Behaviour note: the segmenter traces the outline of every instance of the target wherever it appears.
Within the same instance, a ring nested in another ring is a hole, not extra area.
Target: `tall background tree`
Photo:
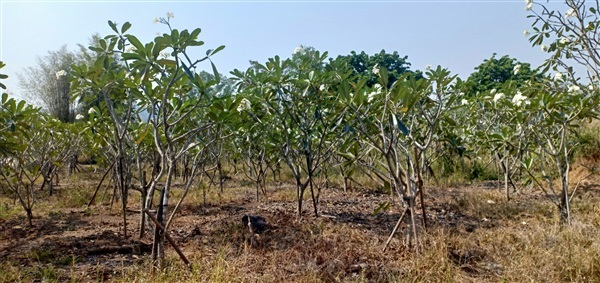
[[[389,87],[402,75],[405,73],[413,73],[417,79],[424,77],[420,71],[411,71],[410,68],[411,64],[407,61],[408,56],[401,57],[397,51],[395,51],[391,54],[382,49],[380,52],[373,55],[369,55],[363,51],[359,54],[353,51],[348,55],[341,55],[334,59],[330,59],[330,65],[334,62],[341,63],[346,63],[356,77],[357,78],[367,78],[366,86],[373,87],[378,81],[378,76],[373,71],[374,68],[379,67],[383,67],[387,70],[389,75],[388,86]]]
[[[95,60],[96,56],[95,52],[91,51],[82,44],[78,44],[77,50],[73,51],[69,50],[66,45],[55,51],[48,51],[47,55],[36,58],[36,65],[25,68],[22,73],[18,73],[19,83],[24,96],[30,103],[36,104],[47,110],[49,114],[63,122],[73,122],[76,114],[82,112],[77,101],[73,102],[69,94],[70,90],[69,87],[68,76],[72,71],[72,65],[76,65],[85,63],[90,64]],[[98,34],[93,34],[89,40],[89,46],[98,46],[98,42],[100,38]]]
[[[518,87],[522,86],[525,82],[529,81],[532,77],[541,78],[540,72],[536,69],[532,69],[530,64],[518,61],[516,58],[512,58],[507,55],[505,55],[500,58],[496,58],[496,52],[489,59],[485,59],[479,66],[475,67],[475,71],[468,78],[464,86],[465,93],[469,96],[471,96],[477,93],[487,91],[494,89],[498,89],[505,83],[509,81],[515,82]]]

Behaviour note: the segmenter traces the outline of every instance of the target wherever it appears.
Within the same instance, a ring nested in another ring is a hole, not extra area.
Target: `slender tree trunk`
[[[32,209],[30,208],[25,208],[27,216],[28,223],[30,227],[33,227],[32,220],[33,216],[32,213]]]
[[[300,179],[300,176],[296,176],[297,193],[298,209],[298,217],[301,218],[302,218],[302,211],[303,195],[304,189]]]
[[[309,183],[311,194],[311,196],[313,204],[314,213],[315,217],[319,217],[318,212],[317,200],[315,195],[313,186],[313,182],[312,177],[310,180],[309,178]]]
[[[219,185],[220,193],[223,193],[223,181],[224,177],[223,175],[221,159],[219,158],[217,162],[217,166],[219,177]]]
[[[174,161],[172,155],[169,159],[167,178],[161,197],[160,212],[157,218],[160,224],[164,227],[165,225],[164,221],[167,219],[168,205],[170,190],[174,173],[175,159]],[[164,266],[164,261],[165,251],[163,231],[162,233],[159,228],[155,228],[160,231],[155,232],[155,237],[154,241],[158,242],[157,247],[157,263],[159,268],[162,269]],[[164,231],[165,233],[168,231]]]
[[[159,229],[156,225],[154,231],[154,236],[152,250],[152,258],[153,264],[155,268],[160,268],[161,261],[159,263],[159,256],[160,258],[159,252],[160,240],[162,236],[163,231]],[[163,207],[164,209],[163,203],[165,192],[164,188],[160,191],[159,204],[157,210],[157,221],[160,223],[164,222],[163,214],[164,214]]]
[[[142,213],[140,215],[139,230],[140,228],[139,235],[139,239],[143,238],[145,234],[145,227],[146,217],[145,213],[143,213],[144,209],[146,209],[146,200],[148,193],[146,183],[146,171],[142,171],[141,186],[141,192],[140,205]]]
[[[560,203],[560,214],[561,222],[564,224],[570,225],[571,223],[570,205],[569,201],[568,184],[568,177],[569,165],[567,162],[565,170],[561,173],[561,182],[562,188],[560,198],[561,198]]]

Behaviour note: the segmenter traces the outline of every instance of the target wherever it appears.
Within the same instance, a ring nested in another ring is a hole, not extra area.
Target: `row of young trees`
[[[412,72],[405,58],[383,52],[372,57],[354,54],[333,59],[311,47],[299,47],[290,58],[273,57],[264,63],[255,62],[245,71],[233,70],[234,91],[229,80],[223,80],[210,58],[225,47],[207,50],[205,58],[191,59],[187,50],[204,44],[198,40],[200,30],[178,30],[171,26],[172,13],[158,20],[167,27],[167,32],[144,44],[127,32],[131,25],[108,22],[114,34],[98,39],[90,49],[94,53],[90,62],[71,66],[68,72],[57,74],[57,80],[68,75],[71,100],[81,101],[83,110],[72,124],[61,123],[37,109],[3,95],[0,116],[2,128],[2,188],[13,193],[26,210],[30,220],[36,179],[40,176],[49,184],[70,155],[82,149],[104,161],[113,173],[113,181],[121,195],[124,233],[128,237],[126,214],[129,192],[136,189],[140,194],[139,238],[143,237],[148,227],[145,212],[155,217],[153,257],[159,265],[164,257],[164,236],[187,192],[195,187],[195,178],[210,171],[218,173],[217,181],[222,191],[223,162],[241,160],[248,178],[255,182],[257,201],[266,191],[267,172],[276,173],[284,163],[291,171],[295,186],[298,216],[302,217],[305,194],[309,190],[314,215],[318,216],[318,204],[321,191],[330,185],[331,176],[340,175],[346,187],[356,172],[361,171],[376,179],[393,196],[381,208],[398,207],[402,215],[396,227],[406,218],[413,243],[417,243],[418,213],[426,227],[424,179],[439,169],[440,156],[476,157],[494,160],[503,168],[507,197],[517,168],[523,168],[527,179],[556,203],[562,222],[570,223],[569,166],[578,142],[577,130],[583,122],[598,117],[598,28],[597,7],[586,7],[584,1],[567,0],[568,12],[549,11],[542,4],[540,13],[533,11],[534,21],[530,41],[553,54],[541,69],[533,70],[527,65],[506,57],[489,59],[465,82],[440,66],[420,72]],[[184,178],[183,192],[175,206],[170,205],[173,187],[178,171]],[[588,68],[588,82],[579,80],[569,59]],[[200,71],[209,62],[213,74]],[[559,187],[552,181],[556,178],[560,180]],[[158,192],[159,204],[153,203]]]

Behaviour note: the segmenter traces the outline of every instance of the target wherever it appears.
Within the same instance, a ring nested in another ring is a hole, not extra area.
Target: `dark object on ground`
[[[251,234],[262,234],[262,233],[270,228],[270,225],[269,225],[264,217],[258,216],[244,215],[242,218],[242,223],[246,226],[247,226]]]

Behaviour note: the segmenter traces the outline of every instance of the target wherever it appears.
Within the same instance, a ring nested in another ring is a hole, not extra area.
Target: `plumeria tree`
[[[549,189],[555,197],[563,223],[570,223],[571,218],[569,206],[569,171],[572,153],[577,143],[574,137],[576,130],[584,120],[598,117],[598,80],[600,76],[600,43],[598,39],[600,24],[599,14],[600,6],[599,1],[567,0],[557,9],[553,9],[550,3],[542,3],[526,0],[526,9],[530,11],[529,17],[533,19],[532,32],[525,30],[524,35],[528,36],[533,46],[539,46],[542,51],[550,54],[544,65],[544,71],[554,71],[553,79],[529,88],[533,100],[531,107],[536,110],[530,123],[540,126],[532,134],[538,148],[523,165],[539,187]],[[547,160],[552,160],[553,170],[560,180],[560,189],[555,189],[550,177],[549,167],[545,166]],[[545,185],[531,172],[535,165],[541,166],[543,179],[547,181]],[[576,73],[582,66],[586,75]]]
[[[124,197],[131,186],[132,156],[128,154],[135,141],[129,129],[134,123],[138,123],[140,119],[139,113],[143,111],[147,114],[147,127],[137,139],[152,138],[155,150],[160,154],[160,168],[149,182],[145,205],[142,210],[152,207],[155,191],[159,190],[160,194],[156,217],[160,225],[156,225],[154,234],[153,257],[156,263],[160,266],[164,257],[164,231],[160,226],[168,228],[175,214],[175,209],[169,210],[169,200],[178,162],[182,157],[192,151],[202,153],[196,148],[205,146],[211,142],[197,136],[214,124],[206,117],[212,98],[208,94],[208,89],[218,83],[220,77],[211,61],[215,80],[205,81],[197,71],[201,62],[210,61],[211,56],[222,50],[224,46],[208,50],[205,57],[193,61],[188,54],[188,49],[204,44],[198,39],[201,29],[191,31],[174,29],[171,25],[172,13],[167,13],[167,18],[158,18],[155,22],[163,24],[167,27],[168,32],[158,36],[151,42],[144,44],[135,36],[126,33],[132,24],[125,23],[119,29],[116,24],[109,21],[109,25],[115,33],[99,40],[99,47],[94,47],[100,55],[94,66],[76,68],[77,74],[73,83],[79,91],[93,91],[101,97],[112,122],[114,138],[110,142],[116,149],[116,165],[119,185]],[[193,177],[198,171],[194,170],[184,187],[184,197],[191,186]],[[127,199],[122,199],[125,206]]]
[[[343,100],[349,107],[355,131],[361,135],[358,141],[361,145],[359,155],[348,150],[354,148],[351,143],[347,143],[340,154],[350,160],[354,159],[378,176],[399,198],[394,203],[398,204],[403,212],[392,234],[393,235],[405,216],[408,215],[409,225],[409,239],[417,246],[416,202],[420,201],[423,214],[423,221],[426,221],[425,208],[423,196],[423,177],[426,167],[422,166],[428,149],[438,136],[440,121],[444,119],[451,119],[444,114],[456,107],[456,91],[453,86],[456,76],[451,76],[449,71],[438,66],[438,68],[427,71],[424,79],[416,79],[406,74],[388,87],[388,74],[386,68],[373,68],[373,72],[379,76],[379,84],[372,88],[364,87],[365,80],[356,85],[351,93],[344,93]],[[375,151],[379,157],[375,164],[366,162],[368,155]],[[382,206],[389,207],[389,203]]]
[[[520,124],[530,127],[529,134],[533,146],[523,163],[523,167],[527,172],[532,181],[556,204],[560,212],[561,223],[569,224],[571,220],[570,206],[569,173],[574,151],[579,145],[579,137],[577,131],[584,121],[599,117],[594,108],[600,101],[598,94],[595,90],[580,89],[578,86],[559,80],[551,82],[540,83],[524,90],[527,96],[531,97],[532,103],[527,105],[529,115],[520,118],[524,118]],[[559,181],[557,186],[553,181],[553,177],[558,177]]]
[[[35,203],[35,190],[36,182],[41,175],[42,168],[39,163],[43,163],[48,160],[46,158],[32,155],[36,142],[46,137],[48,133],[43,126],[39,117],[42,116],[39,109],[25,103],[25,101],[18,101],[13,98],[9,98],[7,93],[3,93],[1,101],[0,108],[3,120],[3,139],[9,147],[7,156],[1,160],[0,173],[2,187],[6,186],[19,202],[25,211],[29,225],[33,226],[32,219],[33,217],[32,210]]]
[[[346,82],[347,74],[340,74],[337,70],[326,68],[325,63],[328,54],[297,47],[292,58],[281,60],[278,56],[271,58],[264,65],[256,63],[244,73],[236,70],[232,73],[238,81],[240,92],[258,95],[272,116],[273,131],[269,138],[271,143],[275,144],[279,149],[281,156],[290,169],[294,177],[296,185],[296,194],[298,205],[298,216],[302,217],[302,206],[305,190],[310,189],[314,215],[318,216],[317,204],[319,197],[320,188],[315,182],[317,176],[321,173],[322,165],[330,158],[335,144],[334,140],[339,139],[341,135],[336,135],[336,131],[339,127],[345,112],[344,108],[337,104],[340,89]]]

